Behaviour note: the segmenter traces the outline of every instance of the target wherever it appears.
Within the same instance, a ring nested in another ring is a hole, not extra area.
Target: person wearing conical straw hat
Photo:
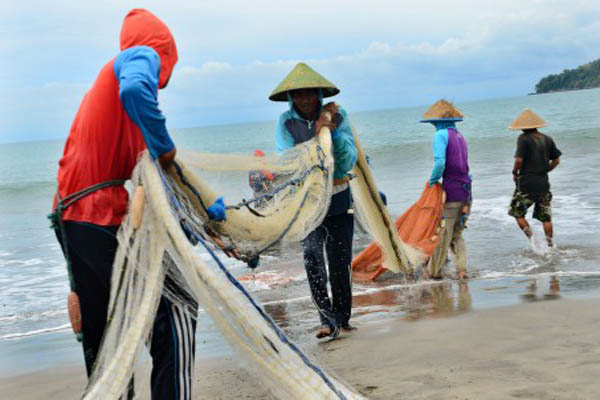
[[[268,98],[273,101],[288,102],[289,108],[279,116],[276,132],[276,152],[281,153],[294,146],[312,139],[317,135],[322,127],[327,127],[331,130],[334,158],[334,188],[329,209],[323,222],[303,240],[304,262],[313,300],[318,309],[321,325],[316,338],[335,337],[341,332],[351,332],[354,328],[349,324],[352,302],[351,269],[352,245],[354,225],[353,215],[349,212],[351,200],[348,182],[348,173],[357,162],[357,151],[348,117],[344,109],[333,103],[323,104],[323,98],[333,96],[339,93],[339,88],[304,63],[299,63],[273,91]],[[331,286],[332,298],[328,295],[327,280]],[[331,121],[324,117],[325,112],[329,112],[332,117]],[[324,246],[327,254],[328,270],[325,263]]]
[[[548,246],[553,247],[553,230],[551,210],[552,195],[550,188],[548,173],[559,165],[561,152],[556,146],[552,138],[538,131],[538,128],[546,126],[546,122],[539,116],[529,109],[525,109],[508,128],[512,130],[520,130],[524,132],[518,137],[514,165],[512,173],[516,187],[509,208],[509,215],[514,217],[527,238],[532,239],[532,230],[526,219],[527,210],[534,204],[533,218],[537,219],[542,222]]]
[[[444,224],[440,243],[429,260],[428,269],[431,278],[439,279],[443,277],[443,268],[447,260],[449,250],[452,252],[458,279],[466,278],[466,245],[462,233],[469,214],[472,200],[471,185],[472,180],[468,162],[468,150],[466,141],[456,127],[455,123],[463,120],[463,114],[450,102],[442,99],[433,104],[425,113],[424,118],[420,122],[433,124],[436,130],[433,142],[434,164],[429,181],[430,186],[437,184],[441,178],[446,197],[446,201],[444,209]]]

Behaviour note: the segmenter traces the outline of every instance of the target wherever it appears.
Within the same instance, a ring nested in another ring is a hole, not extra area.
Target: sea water
[[[598,150],[600,146],[600,89],[491,100],[458,104],[466,119],[457,126],[468,142],[474,201],[468,227],[464,234],[468,251],[468,269],[472,278],[464,284],[450,281],[412,284],[396,281],[354,285],[354,323],[360,324],[384,318],[416,319],[426,315],[447,314],[530,301],[600,296],[600,183]],[[0,144],[0,376],[50,366],[58,362],[81,361],[80,349],[71,334],[65,307],[68,283],[64,259],[47,219],[56,185],[57,164],[65,140]],[[348,111],[371,163],[379,188],[387,194],[389,210],[395,218],[419,198],[432,167],[432,125],[418,123],[426,107],[415,107],[355,113]],[[527,106],[548,120],[548,126],[540,130],[552,136],[563,154],[559,167],[550,174],[556,249],[544,248],[541,224],[530,219],[535,235],[533,242],[528,242],[507,212],[514,186],[511,173],[518,132],[508,131],[507,126]],[[319,321],[310,298],[298,244],[284,246],[263,257],[255,279],[244,283],[292,338],[299,341],[307,340]],[[211,152],[232,152],[249,155],[257,148],[274,153],[275,121],[265,122],[174,130],[172,134],[179,148]],[[197,356],[222,354],[230,351],[206,315],[200,311],[197,337]],[[226,194],[242,186],[221,176],[213,179],[218,191]],[[359,231],[354,244],[355,254],[367,245],[370,239]],[[229,262],[230,267],[237,276],[249,273],[242,263]]]

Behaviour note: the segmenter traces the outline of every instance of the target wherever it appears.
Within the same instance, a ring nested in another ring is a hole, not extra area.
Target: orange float
[[[67,298],[67,305],[69,318],[73,332],[77,335],[82,332],[82,320],[81,313],[80,304],[78,296],[75,292],[71,291]]]

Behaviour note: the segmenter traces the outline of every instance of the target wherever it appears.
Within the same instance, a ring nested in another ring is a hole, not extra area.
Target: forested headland
[[[536,84],[535,89],[536,94],[560,91],[584,89],[600,87],[600,59],[588,63],[580,66],[574,69],[565,69],[562,73],[549,75],[543,78]]]

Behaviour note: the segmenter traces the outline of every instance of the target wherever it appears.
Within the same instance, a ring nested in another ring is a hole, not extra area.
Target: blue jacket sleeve
[[[429,182],[429,185],[432,186],[442,178],[445,167],[446,159],[446,151],[448,143],[448,130],[446,129],[437,130],[434,136],[433,144],[434,164]]]
[[[155,158],[172,150],[175,146],[166,129],[166,120],[158,106],[157,95],[160,70],[160,60],[158,55],[151,47],[141,46],[136,46],[120,53],[115,60],[114,67],[115,74],[119,82],[119,97],[126,112],[133,122],[139,127],[141,131],[151,156]]]
[[[276,132],[276,153],[280,154],[293,147],[294,147],[294,142],[293,138],[290,133],[285,126],[285,123],[288,118],[288,113],[284,111],[280,116],[277,123]]]
[[[341,107],[337,110],[342,115],[342,120],[339,126],[332,133],[332,139],[335,162],[334,165],[334,179],[342,178],[353,168],[356,163],[358,153],[354,142],[353,135],[349,120],[346,112]]]

